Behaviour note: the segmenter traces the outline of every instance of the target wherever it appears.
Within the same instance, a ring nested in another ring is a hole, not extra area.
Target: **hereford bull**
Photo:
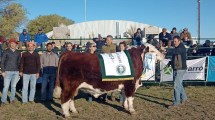
[[[99,60],[97,55],[95,54],[81,53],[67,52],[63,54],[60,58],[59,62],[58,71],[54,93],[54,97],[59,98],[61,98],[61,105],[63,112],[64,116],[66,117],[70,116],[69,110],[73,112],[73,113],[77,113],[77,111],[74,104],[74,97],[77,96],[78,92],[79,89],[83,90],[87,92],[97,98],[99,96],[104,93],[118,91],[122,91],[124,99],[124,103],[123,104],[124,108],[130,112],[132,114],[136,113],[135,112],[133,105],[134,93],[138,87],[139,87],[143,84],[140,80],[143,70],[143,59],[144,53],[148,52],[148,48],[144,47],[146,46],[142,46],[140,47],[134,47],[128,50],[129,53],[131,57],[132,63],[133,61],[134,74],[134,78],[133,80],[125,81],[102,82],[100,66]]]

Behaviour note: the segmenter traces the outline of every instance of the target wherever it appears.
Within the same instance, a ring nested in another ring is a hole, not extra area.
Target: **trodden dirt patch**
[[[136,115],[131,115],[126,112],[118,101],[113,101],[101,102],[97,101],[89,102],[84,98],[84,95],[77,97],[75,103],[77,109],[79,113],[77,114],[71,113],[71,117],[67,119],[80,120],[123,120],[127,119],[138,120],[147,120],[151,119],[160,120],[179,120],[188,119],[192,120],[197,119],[202,119],[215,120],[215,87],[196,87],[186,87],[186,91],[189,98],[189,101],[177,108],[169,109],[167,107],[172,104],[172,100],[173,88],[171,87],[151,87],[147,88],[143,87],[138,90],[135,95],[134,104],[135,109],[138,114]],[[21,103],[21,99],[20,92],[17,92],[17,97],[16,103],[12,105],[10,104],[0,107],[0,119],[3,120],[49,120],[64,119],[62,116],[62,111],[60,107],[60,101],[56,99],[54,102],[48,103],[50,102],[42,103],[37,100],[40,98],[39,91],[38,89],[36,97],[36,103],[23,105]]]

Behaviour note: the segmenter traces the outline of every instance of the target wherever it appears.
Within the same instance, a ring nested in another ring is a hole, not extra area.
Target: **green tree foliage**
[[[17,3],[13,3],[6,6],[5,7],[1,13],[0,20],[0,35],[7,37],[10,37],[21,24],[22,26],[22,24],[26,19],[26,10],[22,7],[23,6]],[[6,2],[4,0],[2,1]]]
[[[44,32],[45,33],[49,32],[53,30],[53,27],[60,27],[58,26],[62,24],[67,25],[69,25],[74,23],[75,22],[71,20],[64,17],[60,16],[56,14],[51,14],[53,15],[40,16],[35,19],[30,21],[27,26],[28,30],[31,35],[35,35],[38,31],[38,28],[42,27]]]

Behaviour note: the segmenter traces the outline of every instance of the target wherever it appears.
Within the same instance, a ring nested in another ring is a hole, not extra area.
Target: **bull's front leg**
[[[63,113],[63,114],[65,117],[69,117],[70,115],[69,111],[70,107],[70,101],[72,100],[68,100],[68,101],[64,103],[61,105]]]
[[[126,98],[127,100],[126,99],[128,107],[128,112],[129,110],[130,114],[136,114],[136,111],[134,110],[133,103],[134,97],[131,96]],[[126,102],[125,101],[125,103],[126,103]]]
[[[72,98],[70,102],[70,111],[74,113],[78,113],[75,107],[74,102],[74,98]]]
[[[135,109],[134,111],[133,103],[134,97],[132,95],[126,95],[126,91],[127,93],[128,94],[128,92],[124,89],[123,91],[122,89],[122,94],[124,98],[123,106],[125,109],[126,110],[131,114],[136,114]]]

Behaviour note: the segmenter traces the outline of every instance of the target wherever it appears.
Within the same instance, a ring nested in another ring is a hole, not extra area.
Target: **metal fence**
[[[86,44],[87,42],[91,42],[94,40],[90,39],[78,38],[76,39],[49,39],[49,42],[57,42],[55,43],[59,42],[61,47],[65,42],[70,42],[74,44],[79,44],[80,46],[78,47],[80,47],[79,51],[76,52],[81,52],[85,51]],[[211,49],[209,50],[215,49],[214,45],[213,45],[215,42],[215,38],[201,38],[200,41],[201,44],[199,44],[197,44],[197,48],[198,50],[203,49]],[[156,66],[157,71],[156,72],[156,80],[154,81],[144,81],[142,82],[149,83],[157,83],[161,84],[160,79],[160,71],[159,71],[160,69],[159,62]],[[132,44],[132,40],[134,39],[131,38],[114,38],[113,42],[117,44],[123,41],[126,41],[127,44],[130,45]],[[209,47],[203,47],[200,45],[203,44],[205,41],[206,40],[210,40],[211,42],[211,46]],[[188,54],[187,59],[194,59],[204,57],[206,56],[201,55],[193,56],[189,56]],[[206,81],[184,81],[187,82],[203,82],[206,86]],[[206,75],[204,76],[207,76],[207,59],[206,61],[205,73]],[[172,51],[170,50],[174,48],[172,48],[167,48],[166,47],[167,51]],[[187,48],[187,52],[189,50],[195,49],[193,48]],[[171,58],[171,55],[167,55],[166,58]],[[197,40],[197,38],[193,38],[193,40]],[[58,50],[61,51],[61,49]]]

